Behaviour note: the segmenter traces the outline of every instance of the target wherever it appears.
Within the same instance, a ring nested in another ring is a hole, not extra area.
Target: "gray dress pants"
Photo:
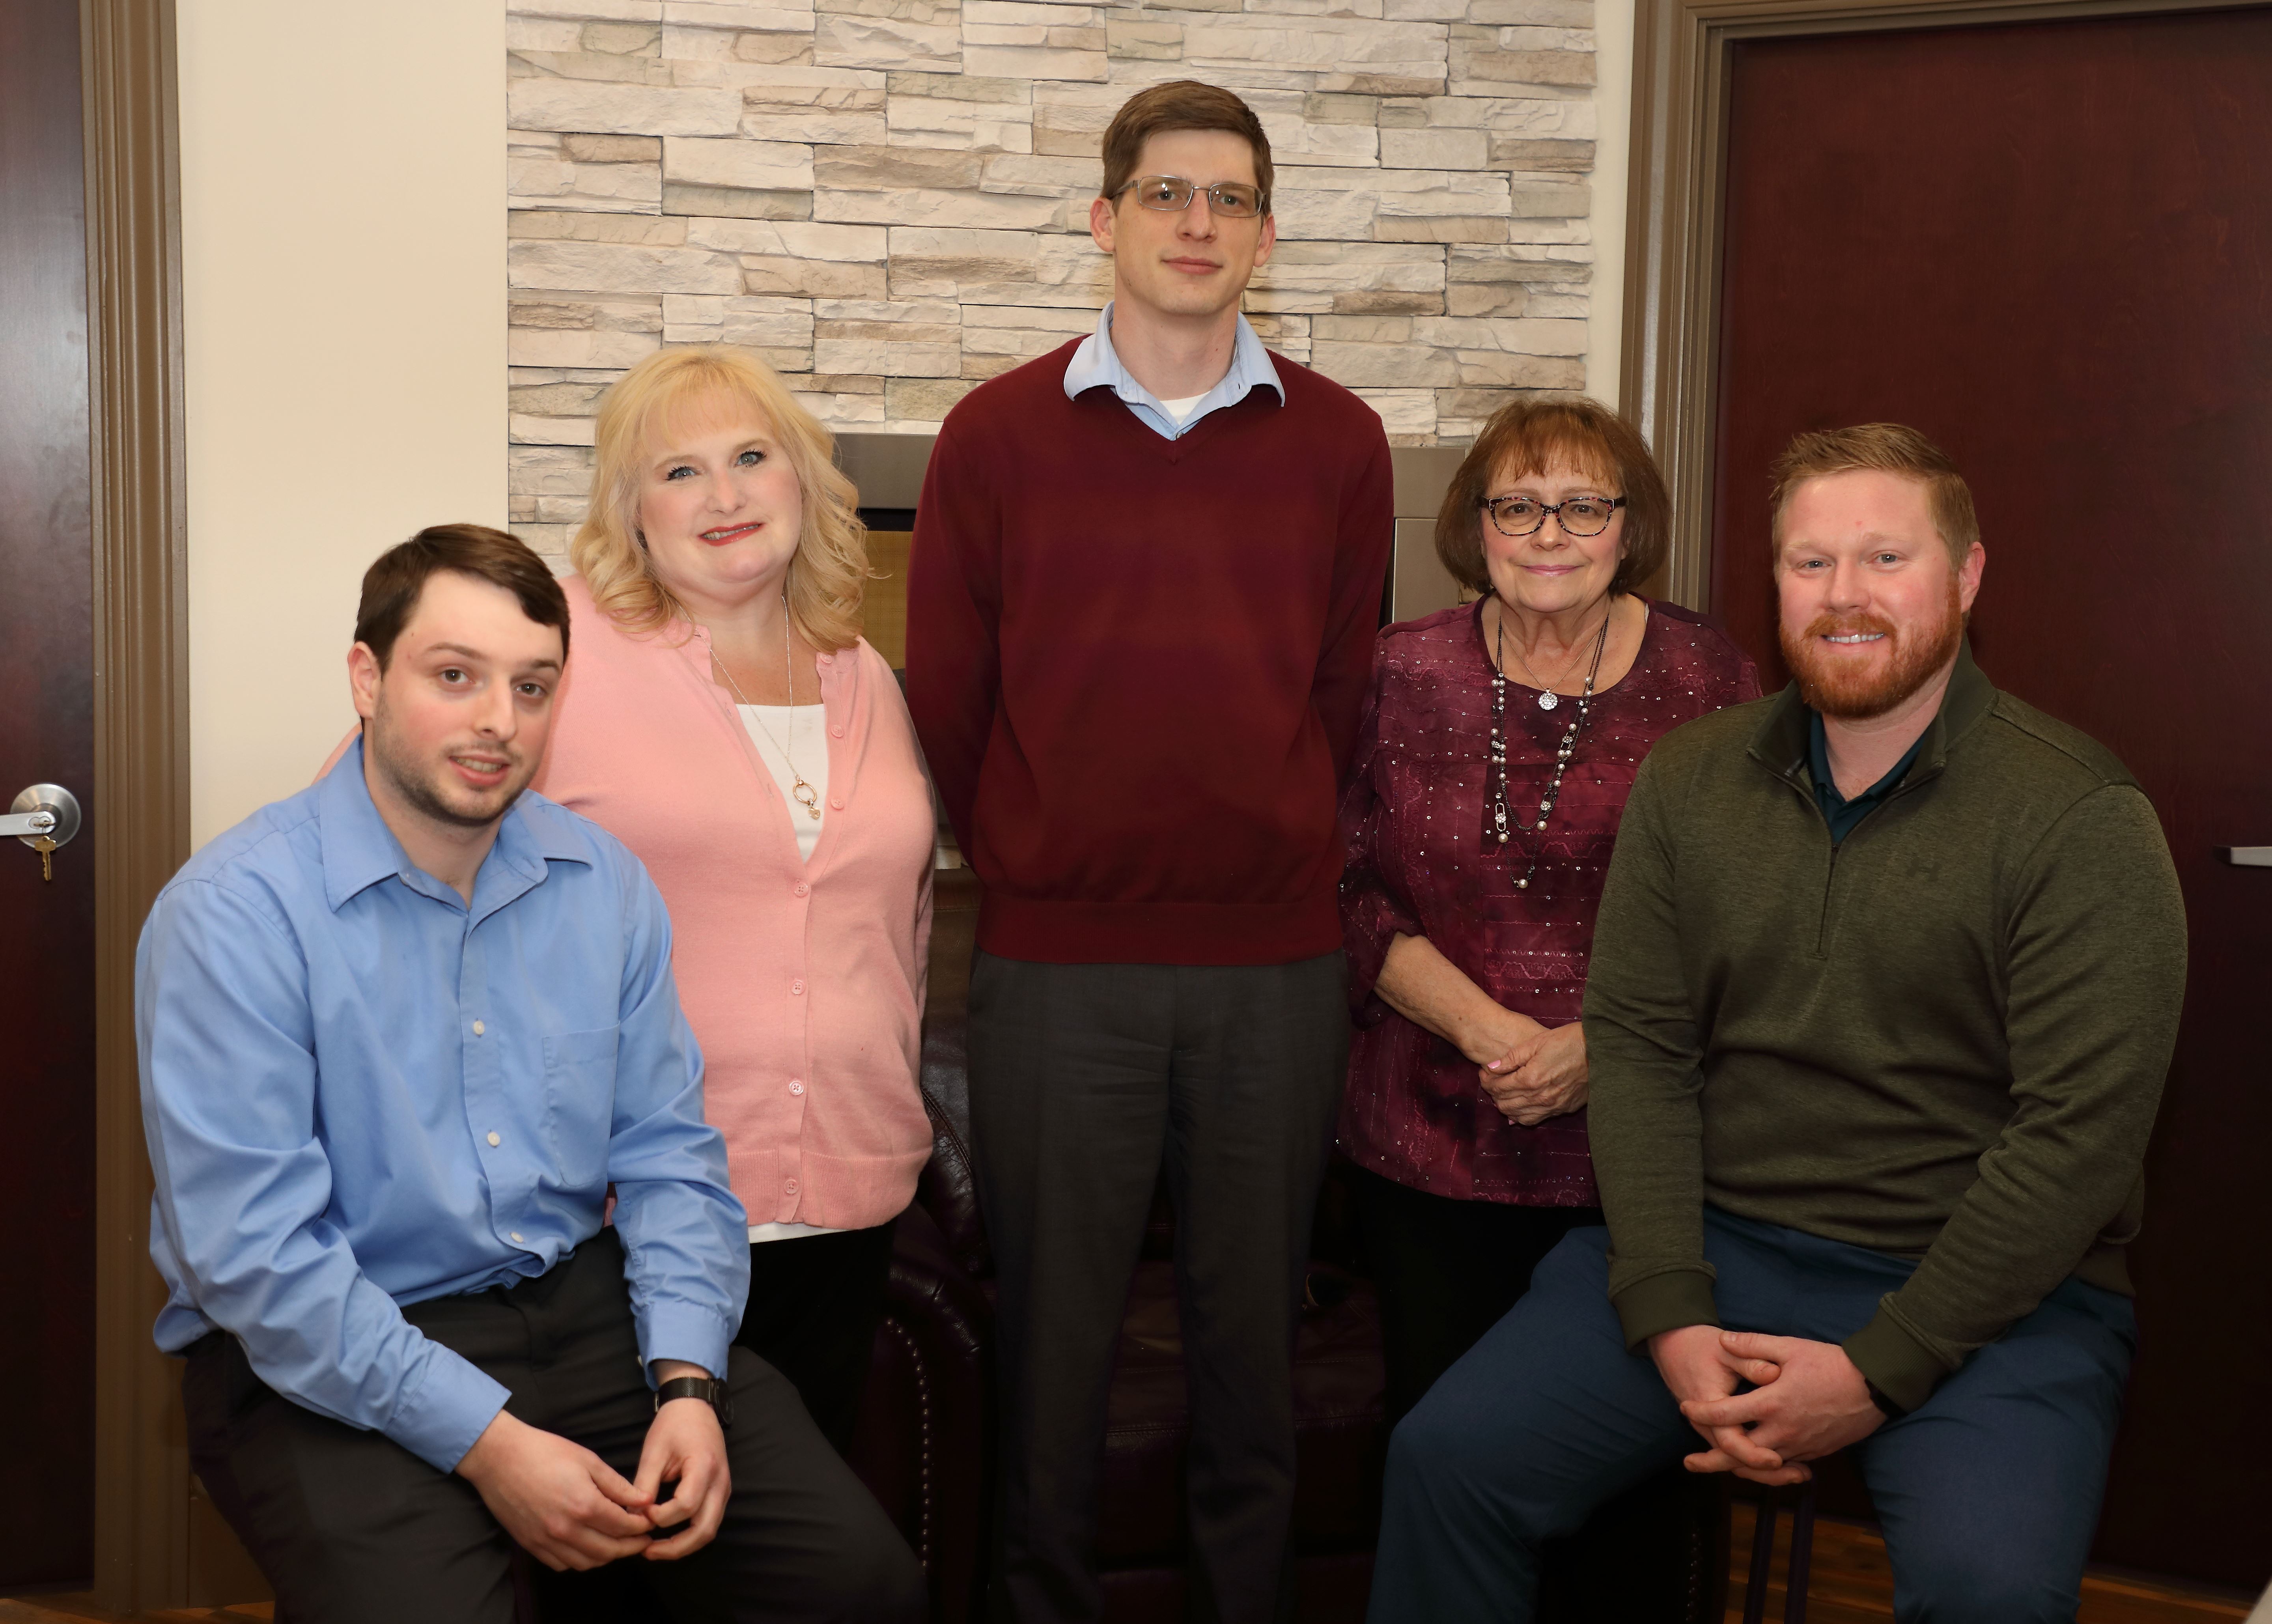
[[[191,1461],[216,1505],[275,1587],[277,1624],[513,1624],[511,1542],[466,1478],[439,1471],[379,1433],[357,1430],[300,1407],[264,1385],[235,1340],[216,1331],[191,1348],[183,1381]],[[723,1523],[711,1545],[675,1563],[629,1558],[594,1572],[558,1576],[536,1569],[546,1618],[621,1617],[619,1580],[645,1590],[674,1624],[915,1624],[926,1608],[923,1573],[895,1528],[819,1433],[788,1381],[744,1348],[731,1349],[728,1373],[735,1418],[726,1434],[733,1491]],[[511,1390],[507,1410],[521,1420],[586,1445],[626,1478],[634,1476],[654,1408],[639,1361],[618,1232],[607,1228],[546,1274],[503,1289],[415,1304],[405,1315],[430,1337],[468,1358]]]
[[[1177,1218],[1176,1265],[1191,1417],[1187,1472],[1193,1617],[1246,1623],[1290,1615],[1289,1545],[1295,1477],[1291,1360],[1315,1205],[1344,1079],[1348,1038],[1345,958],[1340,952],[1285,965],[1219,967],[1040,963],[977,954],[968,1005],[971,1104],[978,1188],[998,1270],[1003,1540],[994,1591],[995,1616],[1024,1621],[1095,1620],[1102,1608],[1093,1555],[1106,1403],[1119,1332],[1155,1182],[1164,1162]]]

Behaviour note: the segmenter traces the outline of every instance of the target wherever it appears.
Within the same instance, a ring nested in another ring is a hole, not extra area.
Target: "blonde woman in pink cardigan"
[[[909,1202],[932,1139],[916,1085],[935,843],[933,800],[894,674],[857,632],[868,568],[852,484],[833,466],[831,438],[761,362],[730,347],[666,348],[632,367],[601,402],[590,513],[571,548],[572,648],[539,791],[599,822],[642,859],[669,907],[678,992],[706,1059],[706,1114],[726,1135],[733,1187],[749,1211],[753,1266],[740,1340],[788,1377],[840,1452],[848,1445],[882,1302],[894,1218]]]

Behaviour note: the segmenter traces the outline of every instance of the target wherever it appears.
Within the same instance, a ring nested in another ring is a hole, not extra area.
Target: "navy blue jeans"
[[[1599,1504],[1701,1445],[1645,1354],[1629,1354],[1607,1292],[1607,1230],[1574,1230],[1536,1269],[1531,1291],[1442,1379],[1393,1434],[1369,1624],[1531,1620],[1536,1611],[1540,1542],[1575,1531]],[[1999,1340],[1980,1350],[1919,1409],[1851,1448],[1881,1518],[1895,1579],[1895,1617],[1904,1624],[2072,1624],[2136,1336],[2129,1299],[2071,1278]],[[1706,1254],[1717,1270],[1716,1305],[1728,1328],[1837,1343],[1859,1329],[1915,1268],[1914,1261],[1706,1209]]]

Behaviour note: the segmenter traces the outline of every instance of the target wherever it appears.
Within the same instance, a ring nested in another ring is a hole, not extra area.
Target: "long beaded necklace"
[[[1493,822],[1497,842],[1503,849],[1511,840],[1506,763],[1505,644],[1505,606],[1503,602],[1495,633],[1491,762],[1494,783]],[[1577,697],[1575,713],[1558,745],[1551,779],[1539,804],[1537,820],[1529,827],[1542,835],[1558,800],[1565,775],[1590,710],[1590,702],[1604,653],[1611,616],[1604,615],[1581,694]],[[1534,848],[1526,872],[1514,884],[1518,891],[1528,890],[1544,844],[1542,838]],[[1542,709],[1553,709],[1559,698],[1549,688],[1542,692],[1539,703]]]
[[[724,662],[713,650],[712,658],[719,671],[724,676],[738,703],[755,714],[759,725],[789,767],[793,781],[793,797],[816,822],[822,817],[817,792],[796,767],[790,746],[774,736],[759,707],[749,701]],[[795,726],[795,696],[794,667],[790,646],[786,589],[783,594],[785,680],[788,685],[791,701],[790,739],[793,744]]]

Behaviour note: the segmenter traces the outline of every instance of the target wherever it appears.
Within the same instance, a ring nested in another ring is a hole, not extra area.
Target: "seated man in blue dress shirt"
[[[363,737],[320,783],[258,812],[201,850],[159,896],[139,944],[138,1011],[145,1125],[155,1175],[151,1250],[171,1291],[156,1340],[188,1358],[183,1386],[194,1467],[296,1621],[511,1620],[510,1537],[555,1571],[631,1560],[675,1618],[903,1620],[923,1613],[922,1575],[903,1541],[810,1421],[792,1387],[732,1341],[747,1291],[746,1215],[729,1187],[721,1136],[702,1119],[701,1061],[675,993],[665,907],[638,860],[599,827],[525,790],[540,764],[567,652],[568,604],[544,564],[510,535],[446,525],[389,550],[366,575],[349,671]]]

